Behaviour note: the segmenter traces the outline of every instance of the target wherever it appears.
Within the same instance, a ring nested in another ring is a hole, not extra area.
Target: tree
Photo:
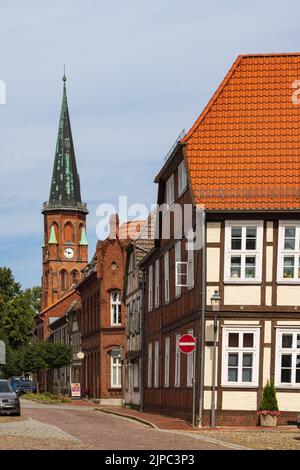
[[[28,293],[22,292],[12,298],[7,302],[3,304],[0,316],[0,338],[6,340],[7,344],[13,348],[16,349],[28,344],[34,325],[35,325],[36,313],[32,305],[30,297]]]
[[[6,267],[0,267],[0,308],[7,302],[12,299],[21,292],[21,288],[20,284],[16,282],[13,276],[11,269]]]
[[[45,368],[49,370],[57,370],[58,378],[58,393],[60,396],[61,390],[61,384],[60,369],[65,366],[67,366],[71,363],[72,359],[72,347],[68,345],[57,343],[49,342],[45,342],[43,347],[43,358],[45,362]]]
[[[274,386],[274,383],[272,382],[267,381],[267,383],[264,388],[263,391],[263,397],[260,405],[259,410],[275,411],[279,411],[276,395],[276,390]]]

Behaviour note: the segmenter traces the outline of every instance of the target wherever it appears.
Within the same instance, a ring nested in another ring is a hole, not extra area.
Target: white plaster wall
[[[225,410],[257,410],[257,395],[256,391],[224,391],[222,395],[222,408]]]
[[[268,282],[272,282],[273,274],[273,247],[271,246],[267,246],[266,249],[266,281]]]
[[[299,306],[300,304],[300,285],[278,285],[277,288],[277,305],[280,306]]]
[[[293,393],[289,393],[281,392],[277,391],[277,397],[279,409],[282,411],[293,411],[300,412],[300,390],[295,390],[295,392]]]
[[[252,285],[246,286],[236,285],[234,286],[225,286],[224,291],[224,304],[231,305],[261,305],[261,285]]]
[[[218,248],[207,248],[207,281],[210,282],[219,282],[220,260],[220,249]]]
[[[219,222],[208,222],[207,225],[207,242],[210,243],[218,243],[220,242],[221,228],[221,223]]]
[[[267,306],[271,306],[272,304],[272,287],[270,286],[266,286],[266,288],[265,301]]]

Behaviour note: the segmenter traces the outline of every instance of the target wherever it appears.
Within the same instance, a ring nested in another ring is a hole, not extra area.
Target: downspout
[[[196,208],[196,212],[199,217],[201,235],[202,253],[201,260],[202,264],[200,284],[201,317],[200,318],[201,322],[200,345],[200,368],[199,391],[199,417],[198,426],[199,428],[203,426],[203,419],[204,397],[204,383],[205,361],[205,319],[206,297],[206,232],[205,234],[206,217],[204,208]]]

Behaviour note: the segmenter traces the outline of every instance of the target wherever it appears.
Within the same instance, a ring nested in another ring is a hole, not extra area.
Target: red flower
[[[260,410],[256,412],[258,413],[256,414],[265,416],[269,415],[274,416],[278,416],[280,415],[280,411],[263,410]]]

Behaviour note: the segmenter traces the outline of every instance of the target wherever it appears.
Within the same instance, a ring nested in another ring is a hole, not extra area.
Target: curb
[[[149,421],[142,418],[141,418],[127,414],[118,412],[116,411],[109,410],[105,410],[100,408],[95,408],[94,411],[98,411],[109,414],[124,418],[125,419],[136,421],[138,422],[154,429],[161,430],[160,428],[153,423]]]

